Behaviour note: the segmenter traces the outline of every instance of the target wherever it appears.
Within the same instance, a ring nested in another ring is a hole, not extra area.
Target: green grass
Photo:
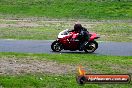
[[[11,53],[0,53],[0,58],[4,57],[5,58],[12,58],[16,57],[17,59],[22,58],[20,59],[24,58],[29,57],[27,58],[42,60],[47,60],[56,61],[60,63],[70,64],[72,65],[79,66],[80,64],[86,66],[86,68],[89,67],[87,68],[92,68],[93,70],[94,72],[94,70],[101,73],[118,73],[123,72],[121,73],[128,72],[126,71],[132,67],[132,61],[131,63],[132,57],[132,56],[106,56],[102,55],[86,54],[62,54],[64,53],[60,54],[27,54]],[[116,66],[119,68],[112,69],[112,67],[113,67]]]
[[[132,73],[128,72],[132,67],[132,56],[106,56],[90,54],[33,54],[15,53],[0,53],[0,58],[7,58],[5,59],[11,58],[20,59],[27,58],[27,57],[32,59],[33,60],[49,60],[56,61],[60,63],[71,64],[75,66],[76,67],[78,67],[80,64],[84,66],[87,71],[87,73],[95,73],[100,74],[98,73],[107,74],[123,74],[130,73],[132,76]],[[76,82],[76,74],[67,74],[63,75],[51,74],[36,74],[32,73],[34,74],[13,75],[0,75],[0,86],[6,88],[14,87],[21,88],[39,88],[43,87],[50,88],[71,88],[82,88],[80,87],[89,88],[118,88],[130,88],[132,84],[132,83],[128,84],[87,84],[83,86],[78,85]],[[114,69],[110,68],[113,67],[114,67]],[[75,71],[74,73],[76,73]],[[90,70],[91,69],[93,70]]]
[[[62,0],[64,1],[56,0],[31,0],[33,1],[27,0],[1,0],[0,5],[0,14],[2,18],[4,17],[8,17],[9,15],[9,19],[11,17],[37,17],[54,18],[64,18],[85,19],[111,19],[131,19],[132,17],[132,2],[124,0],[120,2],[116,1],[111,1],[107,0],[105,1],[97,0],[97,3],[96,1],[84,0]]]
[[[132,32],[132,27],[130,23],[122,23],[118,22],[120,23],[116,23],[112,22],[114,23],[105,23],[99,24],[93,27],[91,30],[97,32],[99,35],[100,33],[101,39],[99,40],[103,41],[101,40],[106,41],[127,41],[131,42],[132,40],[132,34],[131,36]]]
[[[29,88],[83,88],[81,87],[86,88],[103,88],[101,87],[106,88],[131,88],[131,84],[87,84],[82,86],[78,84],[77,84],[75,76],[69,75],[63,75],[59,76],[55,75],[44,75],[40,74],[42,75],[31,75],[15,76],[0,76],[0,86],[6,88],[26,88],[24,87]]]
[[[57,30],[43,27],[32,28],[28,27],[30,28],[0,28],[0,33],[1,31],[0,38],[3,39],[27,39],[30,40],[28,39],[35,40],[49,40],[56,39],[58,34],[61,30]]]
[[[54,22],[54,21],[49,22],[43,21],[32,21],[34,22],[28,21],[20,21],[13,20],[15,21],[5,20],[1,20],[0,23],[6,25],[13,25],[15,26],[11,26],[1,27],[0,30],[0,39],[22,39],[39,40],[54,40],[56,39],[59,32],[63,30],[69,28],[67,29],[71,29],[73,28],[74,22],[72,21],[64,22],[58,21]],[[90,23],[93,25],[89,26],[91,24],[87,22],[83,23],[81,20],[83,26],[89,29],[88,30],[88,31],[93,32],[95,32],[100,35],[101,38],[98,40],[103,41],[112,41],[127,42],[131,42],[132,40],[132,28],[131,23],[127,22],[104,22],[96,23],[98,22]],[[24,26],[19,23],[23,23],[26,24],[31,23],[32,25],[36,24],[41,26],[36,26],[34,27],[26,25]]]

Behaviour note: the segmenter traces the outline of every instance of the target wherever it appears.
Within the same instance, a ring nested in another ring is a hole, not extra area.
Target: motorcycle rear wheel
[[[84,50],[86,53],[93,53],[98,47],[98,43],[95,41],[90,41],[86,46]]]
[[[55,52],[60,52],[62,49],[62,43],[61,45],[58,41],[54,41],[51,45],[51,49]]]

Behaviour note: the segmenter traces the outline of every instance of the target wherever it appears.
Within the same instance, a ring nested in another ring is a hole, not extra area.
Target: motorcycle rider
[[[79,23],[77,23],[74,25],[74,29],[71,31],[74,31],[78,33],[79,33],[79,35],[77,39],[78,39],[80,43],[80,48],[79,49],[81,52],[84,48],[85,44],[89,39],[89,33],[86,28],[82,27],[83,26]]]

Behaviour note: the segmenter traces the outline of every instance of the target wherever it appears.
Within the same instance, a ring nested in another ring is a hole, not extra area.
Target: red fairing
[[[78,37],[79,33],[73,32],[72,34],[72,38],[75,39]]]
[[[92,41],[97,38],[97,34],[95,33],[88,33],[91,35],[89,41]]]

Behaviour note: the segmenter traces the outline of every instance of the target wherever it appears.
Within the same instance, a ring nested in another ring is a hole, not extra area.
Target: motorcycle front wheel
[[[62,43],[61,45],[58,41],[54,41],[51,45],[51,49],[55,52],[60,52],[62,49]]]
[[[85,47],[84,51],[87,53],[93,53],[98,47],[98,43],[95,41],[90,41]]]

